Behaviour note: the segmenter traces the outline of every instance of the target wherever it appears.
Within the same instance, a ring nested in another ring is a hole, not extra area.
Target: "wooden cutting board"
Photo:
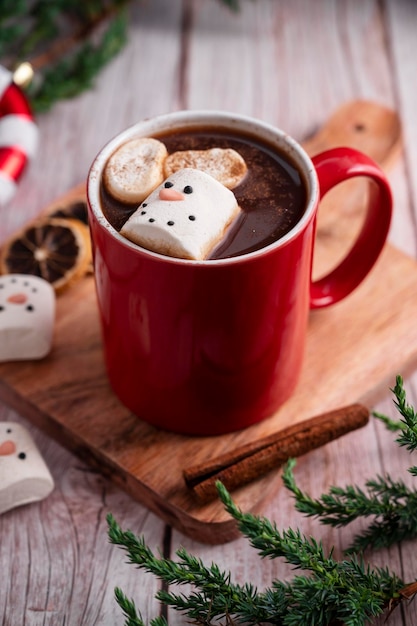
[[[122,406],[109,388],[104,369],[93,278],[87,276],[58,298],[54,346],[50,355],[40,362],[0,363],[0,398],[121,487],[167,522],[189,536],[208,543],[219,543],[230,540],[237,535],[234,524],[218,500],[202,506],[184,484],[183,469],[214,457],[223,452],[270,434],[292,423],[340,406],[358,401],[372,405],[392,385],[396,374],[406,375],[417,362],[417,335],[414,331],[417,317],[417,263],[391,246],[387,245],[378,263],[363,284],[347,299],[331,308],[311,312],[304,366],[296,392],[283,408],[270,418],[243,431],[216,437],[186,437],[158,430],[141,421]],[[394,160],[400,146],[400,124],[394,112],[374,103],[354,101],[341,108],[305,146],[310,155],[334,145],[348,145],[362,149],[387,168]],[[326,198],[320,211],[315,269],[316,276],[332,265],[346,247],[361,218],[366,187],[360,183],[345,183]],[[234,492],[234,499],[242,509],[258,512],[281,486],[275,471]],[[54,207],[85,196],[82,186],[55,202]]]

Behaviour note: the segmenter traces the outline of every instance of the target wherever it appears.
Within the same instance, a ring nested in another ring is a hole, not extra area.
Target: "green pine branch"
[[[289,581],[273,580],[269,588],[259,591],[250,584],[232,583],[230,572],[222,571],[215,563],[209,567],[182,548],[177,551],[177,561],[157,556],[147,546],[144,538],[138,538],[130,531],[123,531],[112,515],[107,516],[109,540],[126,551],[130,563],[156,576],[168,586],[157,592],[156,599],[180,612],[194,623],[206,626],[219,626],[273,624],[279,626],[363,626],[388,609],[413,596],[417,591],[417,583],[413,582],[406,586],[397,575],[386,568],[370,568],[360,555],[367,546],[379,547],[415,537],[417,533],[417,493],[399,480],[379,476],[367,482],[364,490],[352,485],[344,488],[331,487],[328,493],[314,500],[297,486],[294,476],[295,460],[290,460],[284,470],[284,484],[294,496],[297,509],[306,515],[318,517],[321,522],[341,527],[358,518],[372,516],[373,520],[365,531],[355,539],[347,557],[340,561],[334,559],[332,549],[327,553],[321,543],[295,529],[281,530],[268,519],[241,512],[221,482],[217,484],[219,496],[229,514],[235,519],[241,533],[259,553],[260,558],[280,558],[302,572]],[[417,418],[414,409],[407,403],[402,378],[398,377],[394,388],[395,404],[402,418],[397,422],[383,417],[383,421],[400,433],[397,442],[412,452],[416,449]],[[115,590],[116,599],[126,617],[125,626],[145,626],[133,600],[127,598],[119,588]],[[174,592],[171,587],[192,584],[193,590],[187,594]],[[157,617],[150,621],[150,626],[167,626],[165,618]]]
[[[196,589],[187,595],[161,590],[156,595],[157,599],[182,613],[194,623],[207,626],[223,624],[227,625],[240,623],[251,624],[267,623],[282,626],[316,626],[343,623],[347,626],[361,626],[366,624],[370,618],[380,615],[393,599],[399,599],[403,582],[386,569],[371,569],[356,557],[339,562],[332,557],[332,553],[326,556],[323,546],[313,538],[307,538],[298,531],[290,529],[281,531],[267,519],[244,513],[236,506],[224,486],[218,483],[219,495],[227,510],[235,519],[241,532],[258,552],[261,558],[272,558],[283,557],[286,562],[310,574],[296,576],[289,582],[274,580],[271,587],[261,592],[249,584],[239,585],[231,582],[230,573],[223,572],[214,564],[208,567],[183,549],[177,551],[178,562],[157,556],[147,547],[144,538],[138,538],[129,531],[122,531],[113,517],[108,515],[110,541],[127,552],[129,562],[146,571],[150,572],[169,585],[192,584]],[[119,591],[116,598],[126,616],[131,611],[131,604]],[[130,623],[143,626],[142,621]]]
[[[234,11],[238,11],[239,9],[239,0],[222,0],[223,4],[224,4]]]
[[[401,376],[397,376],[395,387],[391,390],[394,394],[396,399],[395,399],[394,403],[401,417],[398,423],[398,429],[400,433],[396,440],[401,447],[405,447],[410,452],[417,450],[417,414],[413,407],[407,401],[403,380]],[[408,471],[413,475],[417,475],[417,466],[411,466]],[[376,417],[383,419],[381,414],[375,413]],[[387,423],[387,417],[384,421]]]
[[[38,113],[48,111],[56,101],[75,97],[84,91],[93,87],[95,77],[123,48],[127,39],[127,16],[125,12],[120,12],[110,23],[99,43],[94,45],[89,41],[80,46],[74,54],[64,57],[51,67],[45,70],[41,81],[34,81],[27,87],[26,91],[34,110]]]
[[[57,42],[62,44],[62,38],[77,39],[83,36],[88,36],[96,26],[115,15],[128,4],[129,0],[34,0],[28,3],[24,0],[3,0],[0,4],[0,58],[11,59],[16,63],[29,60],[41,54],[50,52],[50,48]]]
[[[285,561],[296,568],[309,572],[310,576],[296,576],[290,583],[284,584],[279,581],[274,581],[274,589],[285,590],[287,603],[282,619],[285,626],[295,626],[300,624],[323,625],[341,622],[348,626],[359,626],[366,623],[372,617],[381,614],[389,599],[397,597],[402,584],[400,580],[386,569],[371,569],[365,566],[363,560],[354,556],[350,559],[339,562],[334,559],[331,550],[329,555],[325,554],[322,544],[311,537],[307,538],[298,530],[289,529],[281,531],[267,519],[243,513],[235,505],[224,487],[218,483],[219,494],[227,510],[237,521],[241,533],[249,539],[251,544],[259,553],[262,558],[272,558],[283,557]]]
[[[377,549],[417,537],[417,489],[408,487],[402,480],[395,481],[389,476],[367,480],[364,489],[350,485],[344,488],[332,486],[327,493],[316,499],[312,498],[297,486],[293,471],[296,462],[292,460],[284,468],[283,477],[284,485],[294,494],[296,508],[306,516],[318,518],[321,523],[337,527],[344,526],[359,518],[373,517],[373,520],[365,530],[355,536],[348,553],[362,551],[368,548]],[[389,429],[400,433],[396,440],[399,445],[412,452],[417,448],[417,415],[412,406],[408,404],[402,378],[399,375],[396,379],[396,384],[392,391],[395,397],[394,403],[401,416],[401,420],[395,421],[375,412],[374,416],[383,421]],[[417,475],[417,468],[413,466],[409,470],[413,475]]]
[[[152,574],[169,585],[193,584],[196,590],[188,596],[160,590],[155,597],[162,602],[184,613],[198,624],[212,624],[214,620],[234,614],[246,618],[246,612],[256,616],[256,622],[264,621],[265,615],[264,611],[256,605],[257,592],[250,584],[241,586],[232,583],[230,579],[230,573],[222,572],[216,564],[206,567],[201,560],[189,554],[182,548],[177,551],[178,562],[156,556],[147,546],[144,538],[138,538],[130,531],[122,531],[113,517],[109,514],[108,519],[110,542],[120,546],[128,554],[128,562]],[[127,608],[122,599],[121,607],[125,613]],[[120,595],[117,599],[120,604]]]
[[[118,603],[121,607],[124,615],[126,619],[125,622],[125,626],[145,626],[145,623],[143,622],[141,614],[137,610],[134,601],[130,599],[124,594],[122,590],[116,587],[115,590],[115,597]],[[165,621],[159,626],[167,626]],[[158,626],[155,622],[153,626]]]
[[[294,494],[296,509],[308,517],[317,517],[321,523],[337,527],[344,526],[359,518],[374,518],[368,528],[355,536],[352,543],[346,553],[361,552],[368,548],[380,549],[417,536],[417,491],[409,488],[401,481],[394,481],[389,477],[378,477],[365,483],[367,489],[362,489],[356,486],[349,486],[342,488],[334,486],[330,487],[329,492],[316,499],[312,498],[297,486],[293,472],[295,461],[286,464],[283,474],[284,485]]]
[[[24,86],[34,112],[46,112],[56,101],[73,97],[92,87],[94,77],[120,52],[127,40],[127,15],[126,10],[129,0],[35,0],[29,3],[12,0],[0,3],[0,61],[13,71],[20,63],[30,62],[35,73],[32,82]]]
[[[400,414],[401,418],[397,420],[393,420],[386,416],[378,412],[374,412],[374,416],[381,420],[389,430],[401,432],[396,440],[399,445],[405,447],[412,453],[417,447],[417,414],[412,405],[408,404],[403,380],[401,376],[397,376],[395,386],[391,390],[395,397],[394,403],[397,409]]]
[[[12,71],[22,63],[30,62],[35,73],[31,84],[24,86],[34,112],[47,112],[55,102],[73,97],[92,87],[94,79],[99,73],[125,46],[128,36],[127,7],[133,0],[34,0],[28,3],[24,0],[1,0],[0,5],[0,62]],[[235,12],[239,9],[239,0],[218,0]]]

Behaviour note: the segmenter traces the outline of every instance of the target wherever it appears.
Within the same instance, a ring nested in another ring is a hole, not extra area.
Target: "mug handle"
[[[320,189],[320,199],[332,188],[343,181],[356,177],[368,177],[376,183],[376,193],[371,193],[368,202],[367,210],[364,222],[360,231],[350,250],[341,262],[329,273],[316,281],[312,281],[310,295],[310,308],[314,309],[332,305],[350,294],[362,281],[369,272],[380,254],[387,238],[392,214],[392,194],[387,178],[378,165],[368,156],[352,148],[343,147],[327,150],[311,158],[317,173]]]

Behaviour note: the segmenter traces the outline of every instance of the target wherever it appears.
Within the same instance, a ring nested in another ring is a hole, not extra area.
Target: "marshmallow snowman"
[[[29,432],[21,424],[9,422],[0,422],[0,514],[19,506],[44,499],[50,494],[54,487],[54,483],[51,475]]]
[[[206,173],[192,168],[186,168],[174,172],[147,197],[122,227],[121,234],[133,242],[152,251],[174,257],[196,260],[203,260],[218,242],[223,238],[227,228],[238,214],[240,210],[233,192]]]
[[[0,361],[39,359],[47,355],[51,348],[55,315],[55,294],[51,285],[43,279],[32,275],[16,274],[0,275]]]

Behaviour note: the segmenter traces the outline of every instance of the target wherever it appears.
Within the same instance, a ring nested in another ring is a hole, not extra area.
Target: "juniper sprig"
[[[0,4],[0,61],[13,72],[21,63],[29,63],[34,74],[32,80],[22,85],[28,95],[32,108],[36,112],[45,112],[58,100],[73,97],[93,85],[93,79],[103,68],[125,45],[127,38],[127,18],[126,7],[130,0],[34,0],[28,3],[17,0],[7,0]]]
[[[181,547],[176,553],[178,561],[156,556],[146,544],[144,538],[137,537],[129,530],[123,532],[111,514],[107,518],[109,529],[110,542],[120,546],[127,553],[129,562],[144,570],[153,574],[161,580],[170,585],[192,584],[196,590],[187,596],[166,591],[162,589],[155,594],[157,599],[179,611],[183,612],[197,623],[208,624],[216,617],[234,614],[241,614],[241,606],[255,614],[257,610],[254,604],[257,591],[249,584],[241,586],[232,583],[230,579],[230,573],[222,572],[216,564],[206,567],[201,560],[189,554]],[[126,607],[123,600],[120,607],[126,612]],[[116,598],[120,604],[120,596]]]
[[[296,462],[292,461],[287,463],[283,473],[283,480],[285,485],[294,495],[296,509],[308,517],[317,517],[321,523],[337,527],[345,526],[359,518],[367,518],[372,516],[373,520],[367,528],[356,535],[346,552],[350,553],[361,552],[370,547],[377,549],[390,546],[407,539],[414,539],[417,535],[417,493],[415,489],[408,488],[402,480],[394,481],[389,477],[378,477],[365,483],[365,489],[349,485],[344,488],[334,486],[330,487],[328,492],[317,499],[312,498],[298,487],[295,481],[293,470]]]
[[[125,626],[145,626],[141,614],[137,610],[134,601],[130,599],[124,594],[122,590],[117,587],[115,589],[115,597],[118,603],[122,608],[124,614],[126,618],[125,622]],[[166,620],[159,617],[151,621],[151,626],[168,626]]]
[[[356,557],[339,562],[333,558],[332,551],[326,556],[323,546],[313,538],[307,538],[298,530],[289,529],[281,531],[267,519],[244,513],[236,506],[224,486],[219,482],[218,487],[219,495],[229,513],[235,518],[242,533],[259,553],[261,558],[272,558],[283,557],[286,562],[308,573],[296,576],[289,582],[274,579],[271,587],[261,592],[249,584],[240,585],[232,582],[230,573],[223,572],[214,564],[207,568],[201,560],[189,554],[183,548],[177,551],[178,562],[161,557],[156,557],[146,545],[143,538],[138,538],[129,531],[122,531],[112,516],[108,516],[110,541],[124,549],[128,553],[129,562],[155,575],[167,584],[192,584],[195,590],[186,595],[164,590],[157,591],[156,598],[184,614],[194,623],[206,626],[237,623],[254,624],[266,623],[281,626],[323,626],[342,622],[348,626],[363,626],[369,619],[382,613],[392,599],[398,598],[403,584],[401,580],[386,569],[371,569]],[[119,591],[115,597],[126,615],[136,615],[132,610],[132,604]],[[126,626],[142,626],[141,622],[126,622]]]
[[[396,430],[400,433],[396,440],[401,447],[405,447],[410,452],[417,450],[417,414],[414,408],[408,403],[402,377],[397,375],[396,380],[396,384],[392,390],[395,396],[394,404],[402,417],[397,421],[391,420],[387,417],[375,411],[374,416],[384,422],[387,427],[392,430]],[[411,466],[408,471],[415,476],[417,475],[417,466]]]
[[[374,518],[369,526],[363,531],[355,536],[346,553],[360,552],[370,547],[375,549],[387,547],[405,540],[417,537],[417,489],[408,487],[402,480],[394,480],[389,476],[380,476],[366,481],[364,489],[350,485],[343,488],[331,485],[328,492],[316,500],[301,490],[296,483],[294,476],[295,460],[290,460],[284,469],[283,476],[284,485],[294,494],[296,509],[307,516],[318,518],[321,523],[337,527],[344,526],[359,518]],[[395,405],[403,418],[397,422],[379,414],[375,415],[386,424],[390,430],[401,431],[396,441],[411,452],[417,448],[417,416],[413,408],[407,403],[402,378],[398,375],[395,386],[392,390],[395,396]],[[413,467],[408,470],[415,475],[417,468]]]
[[[92,87],[94,77],[123,49],[128,37],[128,5],[133,4],[132,0],[30,0],[0,0],[0,63],[13,72],[22,64],[30,64],[34,77],[21,85],[26,91],[33,110],[38,113],[48,111],[56,101],[73,97]],[[239,10],[239,0],[218,0],[233,11]]]
[[[373,520],[366,530],[355,539],[345,559],[334,559],[332,548],[327,553],[322,543],[311,537],[307,537],[297,529],[280,529],[271,520],[240,511],[223,484],[217,483],[218,494],[227,511],[236,521],[241,533],[259,553],[260,558],[280,558],[301,572],[288,581],[275,579],[267,589],[260,591],[250,584],[232,583],[230,572],[223,571],[214,563],[209,567],[181,547],[177,552],[177,561],[155,555],[146,544],[145,540],[121,529],[112,515],[108,515],[109,539],[126,551],[130,563],[158,577],[165,585],[156,594],[157,599],[185,615],[192,623],[204,626],[219,626],[272,624],[278,626],[364,626],[377,616],[417,593],[417,582],[405,585],[398,576],[387,568],[372,568],[363,561],[363,551],[367,546],[380,547],[417,536],[417,492],[402,481],[380,476],[368,481],[363,490],[355,486],[333,487],[318,499],[313,499],[299,488],[294,477],[295,460],[290,460],[284,470],[284,485],[294,494],[297,509],[306,515],[318,517],[321,522],[337,526],[344,526],[359,517],[373,516]],[[400,433],[397,442],[412,452],[417,448],[417,415],[406,400],[402,379],[397,376],[397,383],[393,390],[396,398],[395,403],[402,417],[398,424],[385,417],[383,421]],[[120,589],[116,589],[116,598],[126,618],[125,626],[145,626],[133,600],[129,600]],[[175,593],[169,586],[192,585],[190,593]],[[161,617],[150,620],[150,626],[167,626],[165,619]]]
[[[127,40],[127,17],[125,12],[121,11],[109,24],[101,38],[99,43],[93,43],[89,40],[84,41],[72,54],[63,56],[52,65],[44,69],[41,80],[35,80],[28,85],[26,92],[32,104],[33,109],[38,113],[48,111],[56,101],[73,98],[93,86],[93,82],[99,72],[121,51]]]
[[[281,601],[285,612],[281,615],[282,623],[288,626],[295,626],[301,624],[331,624],[339,621],[349,626],[358,626],[366,623],[368,619],[383,612],[389,598],[396,598],[403,583],[386,569],[377,568],[373,570],[365,566],[363,560],[354,556],[340,562],[333,558],[332,551],[326,556],[322,544],[311,537],[306,537],[298,530],[289,529],[281,531],[267,519],[243,513],[236,506],[224,486],[218,483],[219,495],[227,510],[237,521],[241,533],[249,539],[251,544],[259,553],[262,558],[272,558],[283,557],[286,562],[309,573],[309,576],[303,575],[294,577],[291,583],[273,582],[273,588],[285,593],[285,603]]]

